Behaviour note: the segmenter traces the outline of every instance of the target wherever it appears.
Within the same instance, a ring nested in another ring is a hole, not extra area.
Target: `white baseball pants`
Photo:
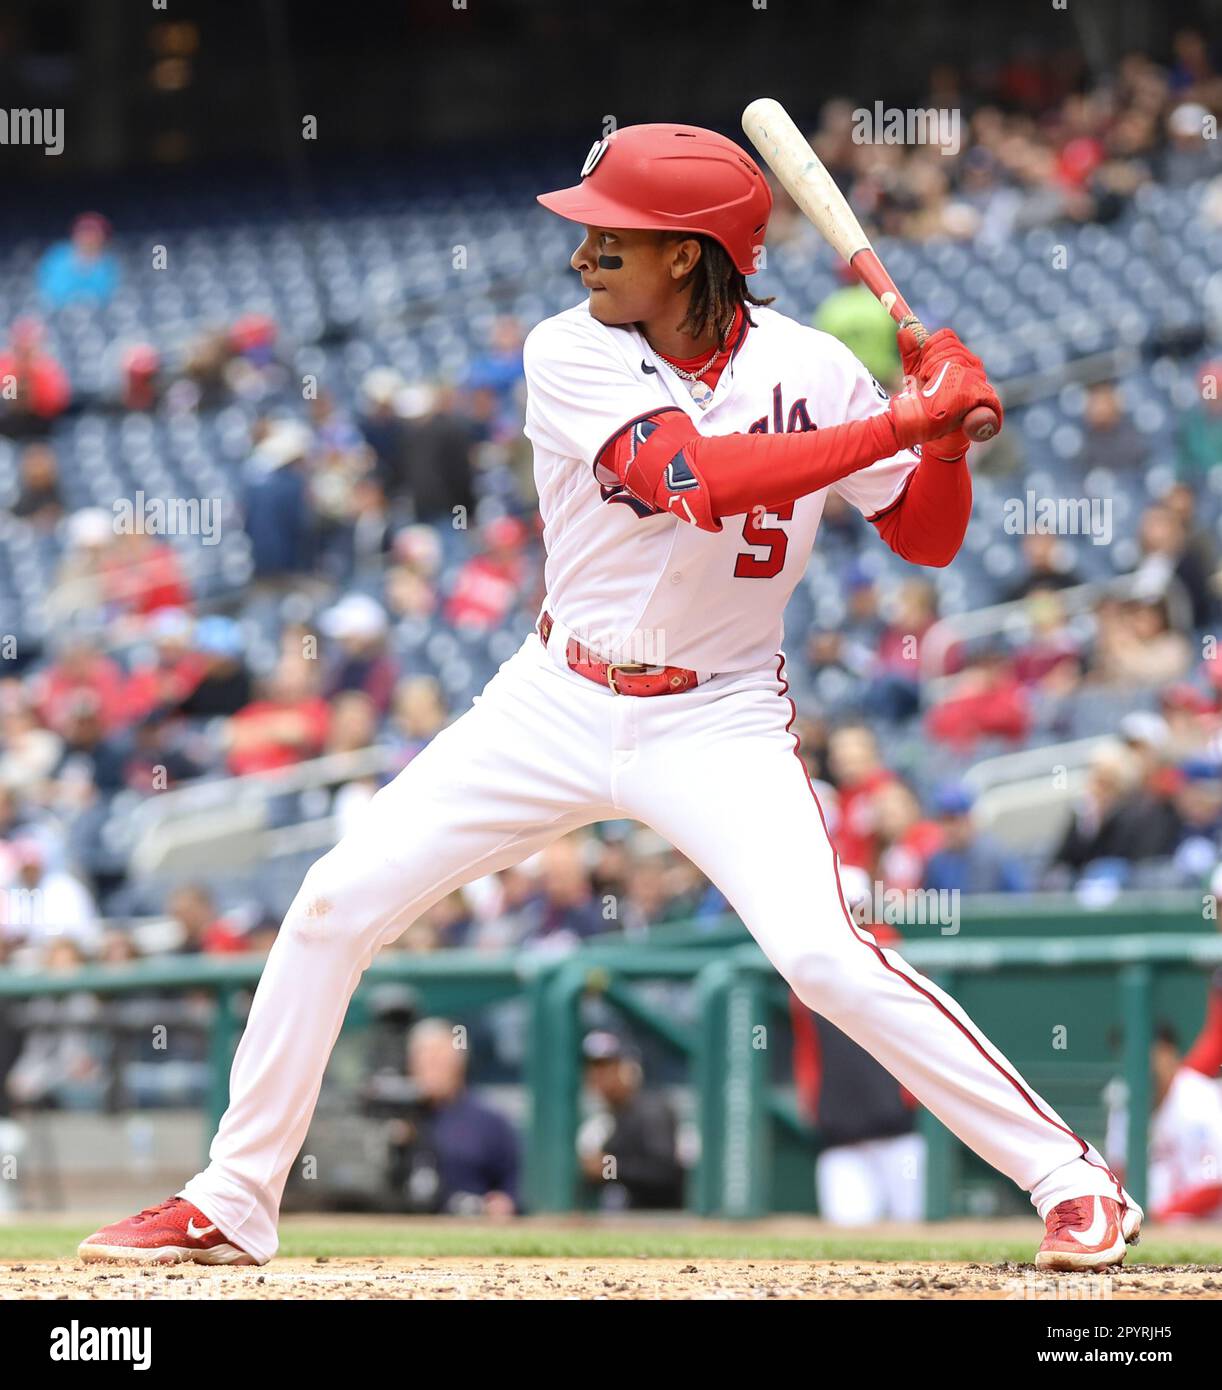
[[[309,870],[268,958],[234,1062],[230,1103],[210,1150],[210,1165],[182,1190],[231,1240],[262,1262],[276,1253],[278,1208],[288,1173],[305,1139],[327,1062],[356,984],[376,952],[454,888],[519,861],[567,832],[601,819],[633,818],[652,827],[715,881],[797,997],[865,1048],[959,1137],[1031,1195],[1041,1215],[1066,1196],[1119,1194],[1104,1161],[1032,1091],[953,1000],[850,920],[840,890],[835,856],[790,728],[794,715],[778,658],[777,667],[717,677],[689,692],[646,698],[622,697],[570,671],[563,661],[565,632],[559,623],[547,649],[533,632],[464,716],[446,729],[373,799],[355,828]]]
[[[815,1180],[820,1218],[834,1225],[863,1226],[885,1221],[913,1223],[923,1219],[926,1147],[923,1135],[908,1133],[903,1135],[842,1145],[821,1151],[815,1163]]]

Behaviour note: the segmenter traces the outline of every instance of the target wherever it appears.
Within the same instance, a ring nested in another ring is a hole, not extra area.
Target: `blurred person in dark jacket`
[[[663,1210],[683,1207],[684,1171],[678,1155],[678,1124],[673,1109],[662,1095],[644,1088],[642,1067],[633,1050],[611,1032],[594,1031],[583,1042],[586,1085],[606,1109],[584,1125],[578,1141],[582,1169],[587,1181],[597,1187],[601,1207],[612,1210]]]
[[[64,506],[60,485],[58,465],[54,450],[47,444],[39,442],[28,445],[22,452],[20,463],[21,484],[17,498],[12,508],[12,515],[44,530],[51,530],[64,515]]]
[[[473,469],[474,430],[471,421],[457,410],[455,393],[451,388],[420,385],[407,388],[400,398],[407,419],[400,490],[411,501],[416,521],[435,523],[442,526],[467,525],[475,505]]]
[[[1134,578],[1143,595],[1154,596],[1165,594],[1172,580],[1177,581],[1186,594],[1191,607],[1191,623],[1194,628],[1205,627],[1213,620],[1217,610],[1212,571],[1199,543],[1193,544],[1189,518],[1187,523],[1182,512],[1182,502],[1176,505],[1161,501],[1149,506],[1141,517],[1138,537],[1141,549],[1141,558],[1134,572]]]
[[[273,424],[251,457],[245,494],[245,528],[250,539],[255,580],[284,581],[311,571],[315,549],[315,520],[310,499],[305,462],[311,447],[310,431],[296,421],[283,421]]]
[[[202,659],[202,673],[198,682],[178,705],[178,712],[189,718],[202,719],[233,715],[250,703],[253,697],[252,679],[244,659],[244,642],[241,629],[234,619],[220,615],[210,615],[201,619],[196,626],[192,641],[193,650]]]
[[[398,674],[397,663],[387,650],[389,624],[386,612],[377,601],[364,594],[347,594],[320,617],[320,630],[334,645],[323,686],[324,697],[331,698],[344,691],[360,691],[371,699],[380,717],[388,711]]]
[[[1052,858],[1051,868],[1080,872],[1096,860],[1109,860],[1130,863],[1171,853],[1176,839],[1172,833],[1161,839],[1151,822],[1151,807],[1142,784],[1142,766],[1131,750],[1119,745],[1107,745],[1094,755],[1090,764],[1086,789]]]
[[[585,939],[617,926],[608,907],[594,895],[591,873],[584,856],[583,842],[575,836],[567,836],[546,847],[537,857],[540,891],[526,916],[528,924],[520,945],[553,950],[571,949]]]
[[[1144,468],[1148,457],[1148,445],[1128,416],[1115,383],[1101,382],[1089,387],[1083,417],[1085,429],[1083,446],[1078,458],[1079,466],[1085,471],[1098,468],[1135,477]]]
[[[1032,532],[1023,537],[1021,547],[1026,572],[1008,586],[1002,593],[1002,601],[1013,602],[1027,598],[1033,593],[1043,590],[1056,590],[1071,587],[1081,582],[1074,568],[1072,558],[1063,542],[1052,533]]]
[[[398,497],[404,489],[407,427],[397,407],[397,399],[404,386],[403,378],[393,368],[379,367],[367,372],[361,382],[361,398],[357,424],[361,434],[374,456],[374,470],[389,497]]]
[[[405,1114],[391,1121],[391,1160],[388,1180],[410,1211],[506,1217],[514,1214],[518,1204],[519,1143],[512,1126],[504,1116],[473,1098],[466,1084],[468,1057],[464,1032],[443,1020],[434,1018],[418,1023],[409,1034],[407,1053],[408,1090],[404,1096]]]

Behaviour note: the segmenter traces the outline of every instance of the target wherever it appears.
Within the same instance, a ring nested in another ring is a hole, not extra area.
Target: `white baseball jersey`
[[[1181,1067],[1174,1077],[1166,1095],[1153,1116],[1150,1131],[1149,1195],[1156,1210],[1172,1199],[1198,1188],[1222,1182],[1222,1091],[1217,1083],[1191,1068]]]
[[[680,407],[704,435],[808,430],[872,416],[886,409],[886,395],[865,368],[838,340],[768,308],[756,308],[705,409],[694,401],[685,384],[635,328],[608,328],[590,315],[587,301],[540,323],[525,340],[525,372],[528,389],[525,430],[534,447],[534,471],[545,532],[547,610],[596,651],[613,657],[625,652],[654,653],[636,658],[715,674],[756,668],[773,660],[782,643],[784,607],[804,571],[822,514],[826,488],[771,512],[727,520],[719,533],[708,532],[665,512],[648,510],[624,492],[608,469],[595,466],[599,455],[627,425],[660,409]],[[835,483],[833,488],[868,517],[884,511],[897,499],[918,458],[905,450]]]

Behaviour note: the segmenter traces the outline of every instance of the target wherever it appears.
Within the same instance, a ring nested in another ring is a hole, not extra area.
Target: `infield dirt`
[[[802,1261],[634,1258],[612,1259],[434,1257],[408,1258],[277,1259],[264,1268],[212,1268],[190,1265],[143,1269],[117,1265],[81,1265],[68,1261],[26,1261],[0,1264],[0,1299],[200,1299],[313,1300],[614,1299],[621,1300],[764,1299],[1022,1299],[1073,1300],[1222,1297],[1222,1266],[1133,1266],[1106,1276],[1053,1275],[1037,1272],[1032,1265],[910,1261],[894,1262]]]

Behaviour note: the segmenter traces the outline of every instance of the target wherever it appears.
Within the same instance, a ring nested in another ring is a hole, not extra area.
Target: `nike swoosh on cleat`
[[[215,1224],[200,1228],[196,1228],[193,1217],[188,1221],[187,1232],[188,1236],[195,1239],[200,1239],[217,1231]]]
[[[1094,1218],[1090,1227],[1083,1231],[1072,1229],[1066,1233],[1084,1246],[1096,1246],[1101,1243],[1106,1232],[1108,1224],[1108,1220],[1100,1199],[1097,1196],[1094,1200]]]

